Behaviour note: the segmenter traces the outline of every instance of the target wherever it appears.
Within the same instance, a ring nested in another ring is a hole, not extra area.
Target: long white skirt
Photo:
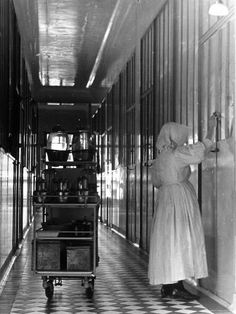
[[[148,274],[149,280],[151,285],[164,284],[168,284],[189,278],[202,278],[208,276],[204,236],[200,212],[195,190],[189,181],[181,183],[166,185],[160,188],[158,204],[153,218],[150,242],[149,265]]]

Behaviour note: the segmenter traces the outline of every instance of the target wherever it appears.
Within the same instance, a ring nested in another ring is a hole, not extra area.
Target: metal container
[[[72,147],[73,150],[88,150],[90,147],[90,132],[86,130],[79,130],[74,136],[73,138]]]
[[[72,152],[74,160],[77,161],[83,160],[86,161],[91,161],[93,158],[95,150],[94,136],[87,130],[79,130],[74,134],[72,142]]]
[[[47,149],[55,150],[64,151],[69,149],[69,138],[67,133],[62,129],[60,125],[56,125],[56,126],[52,128],[52,132],[49,135],[47,141]]]
[[[77,179],[77,189],[80,190],[87,190],[88,188],[88,178],[84,176],[80,177]]]
[[[58,125],[53,128],[51,133],[48,135],[46,151],[49,161],[67,161],[69,154],[69,139],[68,134],[59,126],[61,125]]]

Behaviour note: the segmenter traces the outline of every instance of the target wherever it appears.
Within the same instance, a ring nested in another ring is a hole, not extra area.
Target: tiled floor
[[[230,312],[213,301],[206,297],[202,296],[199,301],[187,302],[168,299],[161,299],[160,294],[160,287],[153,287],[148,284],[147,275],[147,256],[142,254],[138,249],[130,245],[123,239],[103,226],[99,226],[99,250],[100,262],[97,272],[97,278],[95,281],[95,291],[92,299],[88,299],[85,294],[85,289],[81,285],[81,280],[64,280],[62,287],[55,287],[53,297],[50,301],[46,298],[42,284],[42,279],[38,276],[34,276],[31,271],[31,231],[28,235],[21,253],[17,259],[7,280],[0,298],[0,314],[17,313],[59,313],[63,314],[70,313],[131,313],[135,314],[148,313],[157,313],[161,314],[176,313],[188,314],[205,313],[212,313],[225,314]]]

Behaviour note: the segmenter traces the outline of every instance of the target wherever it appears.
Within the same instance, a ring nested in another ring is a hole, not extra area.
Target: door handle
[[[213,113],[214,117],[215,115],[216,121],[216,127],[215,140],[216,144],[215,148],[211,150],[211,152],[215,152],[215,153],[219,152],[219,147],[218,149],[217,144],[219,140],[219,130],[221,119],[221,113],[216,111],[216,112]]]

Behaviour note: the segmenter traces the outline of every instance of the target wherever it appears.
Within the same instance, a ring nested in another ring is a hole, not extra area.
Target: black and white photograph
[[[236,314],[236,99],[236,0],[0,0],[0,276],[0,314]]]

